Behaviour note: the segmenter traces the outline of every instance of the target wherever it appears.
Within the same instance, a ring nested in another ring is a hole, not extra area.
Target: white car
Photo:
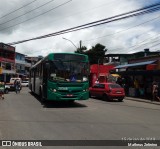
[[[30,82],[25,80],[21,82],[21,86],[26,87],[28,87],[29,83]]]
[[[20,81],[20,84],[22,82],[21,78],[11,78],[10,81],[10,83],[14,84],[15,80]]]

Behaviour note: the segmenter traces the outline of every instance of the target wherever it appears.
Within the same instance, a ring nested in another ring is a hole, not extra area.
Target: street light
[[[62,37],[64,40],[67,40],[71,42],[76,48],[77,49],[79,48],[70,40],[66,38]]]

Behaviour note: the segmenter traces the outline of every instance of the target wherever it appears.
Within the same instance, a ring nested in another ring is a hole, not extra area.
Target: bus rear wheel
[[[40,98],[41,102],[45,102],[45,100],[43,96],[41,89],[40,92]]]

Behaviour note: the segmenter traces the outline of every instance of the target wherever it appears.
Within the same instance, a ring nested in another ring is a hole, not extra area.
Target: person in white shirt
[[[99,82],[98,78],[95,82],[95,84],[98,84]]]

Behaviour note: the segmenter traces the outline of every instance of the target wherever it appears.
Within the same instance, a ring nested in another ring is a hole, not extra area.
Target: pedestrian
[[[158,90],[159,86],[158,88],[158,83],[154,81],[153,83],[152,90],[152,97],[153,95],[152,101],[156,101],[156,100],[160,101],[160,97],[158,95]]]
[[[99,82],[98,78],[97,80],[96,78],[95,84],[98,84]]]
[[[21,89],[20,81],[19,80],[15,80],[14,85],[16,93],[17,95],[18,91],[20,94],[20,87]]]
[[[117,79],[116,83],[120,85],[122,88],[122,79],[120,75]]]
[[[139,82],[137,78],[134,80],[135,95],[137,97],[139,97],[140,93],[139,92]]]
[[[4,93],[5,87],[4,82],[0,82],[0,98],[3,99],[4,99]]]

